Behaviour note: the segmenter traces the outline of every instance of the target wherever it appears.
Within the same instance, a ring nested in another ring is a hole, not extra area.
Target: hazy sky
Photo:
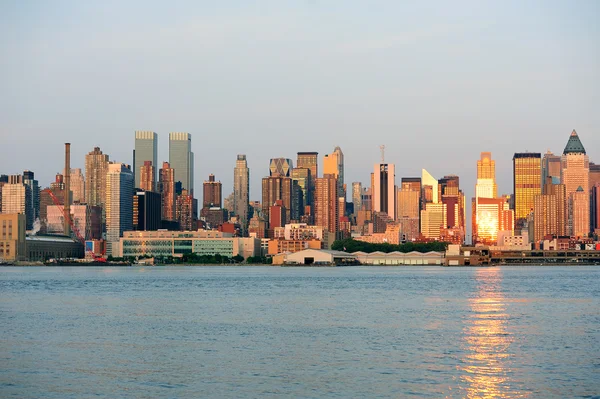
[[[374,163],[380,160],[379,144],[386,144],[386,161],[396,163],[397,181],[403,176],[419,176],[422,167],[438,178],[446,174],[458,174],[467,196],[473,195],[477,160],[481,151],[491,151],[497,166],[499,193],[512,192],[512,154],[527,151],[561,153],[573,128],[577,130],[592,161],[600,162],[600,1],[468,1],[414,2],[392,1],[243,1],[8,1],[0,2],[0,173],[13,174],[32,169],[43,187],[48,185],[63,166],[63,142],[72,142],[72,166],[84,168],[84,155],[97,145],[114,160],[131,164],[135,129],[159,132],[159,161],[168,160],[168,131],[190,131],[196,162],[196,188],[212,172],[224,185],[224,196],[231,192],[236,153],[247,153],[251,174],[251,199],[260,200],[260,179],[267,174],[269,157],[296,157],[296,151],[319,151],[320,159],[339,145],[346,156],[346,182],[361,181],[367,185]]]

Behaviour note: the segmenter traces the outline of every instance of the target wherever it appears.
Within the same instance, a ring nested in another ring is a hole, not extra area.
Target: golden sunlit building
[[[425,209],[421,211],[421,233],[423,237],[430,239],[439,239],[442,230],[447,228],[447,208],[446,204],[440,203],[427,203]]]
[[[575,129],[570,136],[561,158],[561,183],[565,185],[567,204],[567,234],[574,236],[586,236],[589,231],[589,159]],[[574,195],[580,188],[584,191],[586,199],[579,195],[578,201],[574,203]],[[580,211],[577,207],[584,207],[586,211],[584,215],[582,210]],[[575,220],[576,216],[578,220]]]
[[[330,174],[335,176],[337,180],[338,188],[338,195],[345,198],[344,181],[344,158],[343,153],[340,147],[336,146],[334,150],[331,154],[325,154],[323,161],[323,174]]]
[[[324,174],[322,178],[315,179],[315,189],[314,208],[315,218],[314,225],[323,227],[323,228],[332,233],[337,233],[339,230],[339,205],[337,189],[337,180],[334,175]]]
[[[499,231],[509,231],[512,235],[514,232],[514,214],[513,210],[509,209],[509,204],[506,198],[475,198],[475,205],[476,213],[475,215],[476,221],[474,225],[473,236],[473,241],[490,245],[495,245]]]
[[[590,232],[590,225],[589,221],[590,213],[589,209],[590,199],[589,194],[580,187],[579,187],[577,191],[571,195],[571,207],[570,212],[572,216],[572,231],[571,235],[578,238],[583,238],[588,237],[588,233]]]
[[[541,153],[515,153],[513,159],[513,170],[515,227],[517,234],[521,234],[521,230],[526,227],[527,218],[533,210],[534,206],[534,198],[542,193]]]

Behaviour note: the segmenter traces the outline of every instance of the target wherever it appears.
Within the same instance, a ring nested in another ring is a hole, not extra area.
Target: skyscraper
[[[85,196],[85,178],[80,168],[71,168],[70,184],[70,188],[72,193],[72,202],[77,203],[86,203]]]
[[[591,194],[590,198],[591,202],[590,206],[591,210],[591,226],[590,231],[594,232],[600,229],[600,183],[596,183],[591,189]]]
[[[438,197],[439,193],[438,184],[438,180],[432,176],[429,172],[422,168],[422,175],[421,179],[422,189],[422,196],[424,200],[424,204],[428,203],[432,203],[436,204],[440,202]]]
[[[183,132],[171,132],[169,135],[169,166],[175,170],[175,182],[181,182],[182,189],[187,189],[192,196],[194,195],[194,155],[191,149],[191,134]]]
[[[27,189],[25,185],[17,180],[12,180],[14,183],[9,180],[9,183],[4,183],[2,191],[2,213],[9,214],[18,214],[27,215],[26,210],[27,210],[26,203],[26,193]]]
[[[105,207],[104,206],[106,199],[106,177],[108,169],[109,159],[108,154],[103,154],[99,147],[95,147],[94,150],[85,156],[86,170],[85,199],[89,205]],[[102,215],[106,215],[104,211]]]
[[[38,181],[34,179],[34,172],[27,170],[23,172],[23,177],[22,181],[25,185],[27,189],[26,200],[26,205],[27,209],[26,216],[26,229],[29,230],[33,229],[33,225],[35,220],[39,218],[40,208],[39,188]]]
[[[557,155],[554,155],[551,151],[547,151],[544,155],[542,159],[542,184],[546,184],[549,177],[552,178],[560,179],[561,171],[561,157]]]
[[[439,239],[441,235],[441,231],[447,227],[447,204],[430,202],[430,203],[425,204],[425,209],[421,210],[421,233],[425,238],[432,239]]]
[[[542,194],[542,182],[541,153],[515,153],[513,159],[513,176],[515,223],[516,234],[520,235],[522,230],[527,228],[527,219],[533,210],[535,197]]]
[[[119,256],[119,238],[122,237],[124,231],[129,231],[133,229],[133,181],[134,179],[132,171],[125,164],[117,163],[108,164],[106,179],[106,227],[107,255]]]
[[[157,154],[158,140],[157,133],[150,131],[135,131],[135,138],[134,161],[133,163],[135,175],[134,185],[141,188],[141,175],[140,177],[141,168],[145,163],[147,161],[151,161],[153,166],[157,166]],[[156,182],[156,174],[154,174],[151,179]],[[149,192],[153,190],[145,190]]]
[[[285,158],[271,158],[269,166],[269,176],[278,176],[291,177],[291,172],[293,168],[293,163],[291,159]]]
[[[215,176],[210,173],[208,181],[204,181],[203,186],[203,208],[214,207],[221,208],[222,204],[222,185],[220,181],[215,181]]]
[[[396,219],[396,204],[395,175],[395,164],[380,163],[374,165],[374,182],[372,196],[372,209],[376,212],[385,212],[392,219]]]
[[[314,216],[314,199],[315,179],[319,177],[318,172],[318,152],[297,152],[297,161],[296,168],[306,168],[310,169],[310,177],[309,182],[308,193],[307,197],[310,202],[305,202],[305,206],[311,206],[311,211]]]
[[[583,146],[575,130],[573,130],[570,136],[561,158],[561,183],[565,185],[568,212],[567,215],[567,234],[574,236],[587,236],[590,224],[589,221],[589,159]],[[587,201],[581,198],[575,202],[573,196],[581,188],[586,195]],[[575,209],[576,206],[585,208],[583,209]],[[586,219],[580,219],[586,217],[581,214],[588,214]],[[574,225],[577,214],[577,226]]]
[[[264,218],[268,218],[270,207],[278,200],[282,200],[282,205],[285,209],[285,218],[284,225],[290,221],[292,200],[292,180],[290,177],[278,176],[270,176],[262,179],[262,210]]]
[[[324,174],[322,178],[317,178],[315,181],[315,197],[314,201],[315,211],[314,223],[316,226],[320,226],[332,233],[336,234],[339,230],[339,204],[338,199],[339,195],[337,191],[338,187],[336,177],[332,174]]]
[[[335,176],[337,180],[338,188],[338,195],[345,198],[344,181],[344,156],[342,151],[340,147],[336,146],[334,150],[331,154],[325,154],[323,161],[323,174],[331,174]]]
[[[352,200],[354,208],[354,214],[358,214],[358,211],[362,210],[362,193],[363,191],[361,182],[353,182],[352,185]]]
[[[141,190],[153,192],[156,191],[156,182],[155,178],[156,174],[155,171],[155,167],[152,161],[144,161],[143,165],[140,168],[139,174],[139,178],[136,183]]]
[[[182,193],[177,196],[176,205],[176,217],[181,231],[189,231],[193,230],[193,197],[189,194],[187,190],[182,190]]]
[[[161,228],[161,197],[159,193],[150,191],[139,191],[133,195],[133,230],[146,231],[153,231]]]
[[[234,212],[239,218],[242,230],[242,233],[245,237],[248,225],[249,201],[249,169],[247,164],[246,155],[242,154],[237,155],[236,165],[234,169],[234,198],[233,203]]]
[[[163,166],[159,173],[159,185],[161,197],[161,220],[176,221],[176,204],[175,181],[175,171],[168,162],[163,162]]]
[[[309,194],[309,186],[311,179],[310,169],[306,168],[297,168],[292,169],[291,175],[293,182],[293,207],[294,211],[292,219],[299,220],[305,213],[305,208],[311,201]]]

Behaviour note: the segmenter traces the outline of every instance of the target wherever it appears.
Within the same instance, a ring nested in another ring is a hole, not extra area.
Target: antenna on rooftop
[[[385,145],[380,145],[380,148],[379,146],[381,153],[381,162],[384,163],[385,161],[384,162],[385,150]]]

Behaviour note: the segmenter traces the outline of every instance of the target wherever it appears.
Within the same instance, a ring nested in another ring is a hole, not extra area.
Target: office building
[[[193,197],[188,191],[184,189],[181,194],[177,195],[176,204],[176,219],[179,224],[180,230],[185,231],[190,231],[194,229],[193,204]]]
[[[297,168],[292,169],[291,175],[293,183],[293,206],[294,214],[291,219],[298,220],[306,214],[306,208],[311,202],[309,187],[311,180],[311,171],[307,168]]]
[[[319,177],[318,170],[318,152],[297,152],[297,159],[296,168],[305,168],[310,169],[310,174],[308,192],[306,198],[308,198],[308,202],[305,202],[305,206],[310,206],[312,214],[314,215],[314,199],[315,179]]]
[[[589,231],[589,159],[583,146],[575,130],[573,130],[570,136],[561,158],[561,183],[565,185],[567,204],[567,234],[573,236],[587,236]],[[579,191],[579,187],[586,194],[584,199],[578,194],[576,203],[574,200],[575,193]],[[585,209],[577,209],[577,207],[582,207]],[[587,213],[587,216],[582,213]]]
[[[207,208],[211,207],[222,208],[222,183],[219,181],[215,181],[215,176],[210,173],[208,181],[204,181],[203,186],[203,208]]]
[[[314,225],[322,227],[331,233],[337,234],[339,230],[339,207],[337,187],[338,189],[337,180],[334,175],[324,174],[322,178],[315,179],[314,217]]]
[[[119,245],[119,240],[122,236],[124,231],[131,231],[133,228],[133,203],[132,199],[134,190],[133,183],[134,178],[132,172],[127,165],[119,163],[109,163],[106,179],[106,228],[107,254],[115,256],[119,251],[114,247]]]
[[[39,189],[38,181],[34,177],[34,172],[25,170],[22,176],[22,182],[25,186],[27,191],[26,194],[26,230],[32,230],[34,223],[39,217],[40,206]]]
[[[135,131],[135,147],[133,155],[133,164],[135,176],[134,186],[141,188],[142,182],[141,172],[145,162],[149,161],[155,167],[158,163],[157,153],[158,145],[158,137],[157,133],[150,131]],[[156,181],[156,174],[154,169],[154,175],[150,177],[146,175],[146,182],[150,180]],[[150,190],[146,189],[146,191],[154,191]]]
[[[425,204],[430,203],[436,204],[440,202],[438,195],[439,195],[438,180],[432,176],[429,172],[422,168],[422,175],[421,180],[422,188],[423,210]]]
[[[155,178],[156,174],[155,171],[155,167],[152,161],[144,161],[144,164],[140,168],[138,175],[139,177],[136,181],[137,187],[135,187],[145,191],[154,192],[156,191],[156,182]]]
[[[175,182],[181,182],[181,190],[186,189],[193,197],[194,193],[194,154],[191,150],[191,134],[183,132],[171,132],[169,135],[169,163],[171,168],[174,169],[175,175]]]
[[[281,176],[270,176],[262,179],[262,211],[263,217],[267,219],[268,223],[269,212],[269,208],[276,203],[277,200],[282,200],[282,205],[285,209],[285,219],[282,224],[290,223],[289,222],[291,218],[292,194],[292,178]]]
[[[85,176],[86,180],[85,187],[85,196],[86,202],[90,205],[104,207],[106,200],[106,179],[108,170],[109,158],[107,154],[103,154],[99,147],[95,147],[93,151],[89,153],[85,156]]]
[[[247,235],[248,224],[249,220],[249,169],[247,163],[246,155],[238,153],[234,173],[233,213],[238,216],[243,236]]]
[[[14,176],[10,176],[9,181],[15,183],[4,183],[2,190],[2,213],[7,214],[20,214],[25,216],[25,222],[26,224],[27,204],[26,200],[27,192],[27,187],[17,178],[13,179]]]
[[[169,162],[163,162],[163,166],[159,173],[159,189],[161,196],[161,219],[168,221],[176,221],[176,200],[175,177],[175,170],[170,166]]]
[[[447,204],[430,202],[425,205],[425,209],[421,211],[421,233],[423,237],[430,239],[439,240],[443,229],[446,229],[447,225]]]
[[[133,197],[133,230],[140,231],[151,231],[161,229],[161,194],[153,191],[137,191]]]
[[[0,216],[0,260],[5,261],[16,261],[25,260],[27,256],[26,251],[26,236],[25,219],[26,217],[24,213],[9,213],[3,212]]]
[[[600,183],[596,183],[591,189],[590,204],[590,211],[591,209],[590,218],[591,222],[590,231],[600,235]]]
[[[495,175],[495,161],[491,159],[491,152],[482,152],[480,160],[477,161],[477,174],[476,193],[476,197],[491,198],[497,198],[497,187]]]
[[[541,162],[542,164],[542,182],[545,184],[548,180],[548,178],[554,178],[560,180],[561,172],[561,157],[558,155],[554,155],[551,151],[547,151],[544,155]]]
[[[374,212],[385,212],[391,219],[395,219],[396,215],[396,199],[395,176],[395,164],[379,163],[374,166],[372,199],[372,208]]]
[[[291,177],[291,172],[293,168],[293,163],[291,159],[283,158],[274,158],[270,159],[269,170],[269,176],[276,176]]]
[[[353,182],[352,185],[352,200],[354,208],[354,214],[356,215],[362,208],[363,203],[362,202],[362,195],[363,191],[362,184],[361,182]]]
[[[530,153],[515,153],[513,159],[513,183],[515,222],[515,230],[517,235],[521,235],[523,231],[527,229],[527,219],[533,211],[535,197],[542,194],[542,174],[541,153]]]
[[[499,232],[510,232],[510,236],[514,234],[514,211],[509,208],[509,204],[506,198],[489,198],[482,197],[474,199],[476,213],[475,217],[476,223],[473,228],[473,241],[489,245],[496,245]]]
[[[72,203],[86,203],[85,196],[85,177],[82,173],[81,168],[72,168],[70,174],[70,189],[72,197]]]
[[[334,150],[331,154],[325,154],[323,161],[323,174],[330,174],[336,177],[338,186],[337,190],[340,197],[344,197],[345,202],[346,195],[344,187],[344,156],[342,151],[340,147],[336,146]]]

